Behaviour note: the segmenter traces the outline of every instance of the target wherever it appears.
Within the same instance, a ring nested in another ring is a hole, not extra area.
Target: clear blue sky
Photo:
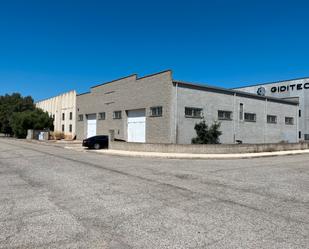
[[[167,69],[173,69],[175,79],[228,87],[240,86],[246,84],[309,76],[309,1],[289,1],[261,0],[257,1],[223,0],[157,1],[117,1],[69,0],[40,1],[26,0],[19,1],[1,1],[0,12],[0,94],[15,92],[20,92],[25,95],[31,95],[37,100],[58,94],[73,89],[81,93],[86,91],[93,85],[135,73],[141,76]]]

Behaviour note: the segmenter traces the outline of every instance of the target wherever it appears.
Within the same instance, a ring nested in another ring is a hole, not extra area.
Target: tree
[[[197,137],[192,139],[192,144],[216,144],[220,143],[219,138],[222,134],[223,133],[219,130],[220,126],[220,123],[216,122],[214,122],[209,128],[205,121],[204,119],[202,122],[195,124],[194,130],[195,129],[197,136]]]
[[[28,96],[27,97],[23,97],[18,93],[14,93],[11,95],[6,94],[5,96],[0,96],[0,133],[4,133],[10,135],[14,134],[13,133],[12,128],[10,124],[10,118],[12,117],[13,113],[16,113],[35,109],[34,101],[33,101],[32,97]]]
[[[43,110],[37,108],[33,110],[29,110],[21,112],[14,112],[10,120],[10,125],[12,129],[13,134],[18,138],[25,138],[27,135],[27,130],[29,129],[40,130],[52,130],[53,128],[53,120],[49,115],[48,113],[43,111]]]

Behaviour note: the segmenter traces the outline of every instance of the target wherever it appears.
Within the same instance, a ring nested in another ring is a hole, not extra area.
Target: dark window
[[[267,123],[276,124],[277,122],[277,116],[273,115],[267,115]]]
[[[105,120],[106,116],[105,112],[101,112],[100,114],[99,112],[99,120]]]
[[[65,130],[65,125],[62,125],[62,132],[66,131]]]
[[[247,122],[256,122],[256,114],[252,113],[244,113],[244,120]]]
[[[227,111],[219,110],[218,113],[218,119],[221,120],[232,120],[232,113],[231,111]]]
[[[122,112],[120,111],[114,111],[113,114],[113,119],[121,119],[122,117]]]
[[[239,120],[243,120],[244,118],[244,107],[243,103],[240,103],[239,116]]]
[[[62,120],[65,120],[65,113],[62,113]]]
[[[74,113],[70,112],[70,120],[74,119],[73,118],[73,114]]]
[[[149,114],[153,117],[157,117],[162,116],[162,107],[160,106],[156,107],[151,107],[150,110],[151,114]]]
[[[302,110],[299,110],[299,116],[300,118],[302,114],[301,111]]]
[[[72,124],[70,124],[69,127],[69,132],[72,132]]]
[[[85,115],[82,114],[78,115],[78,121],[83,121],[84,116]]]
[[[305,135],[305,140],[309,140],[309,134],[305,134],[304,137]]]
[[[294,123],[294,118],[292,117],[285,117],[285,124],[289,125],[293,125]]]
[[[185,117],[192,118],[202,118],[202,110],[204,109],[200,108],[195,108],[189,107],[185,107]]]
[[[299,139],[303,138],[302,137],[302,134],[300,130],[299,132]]]

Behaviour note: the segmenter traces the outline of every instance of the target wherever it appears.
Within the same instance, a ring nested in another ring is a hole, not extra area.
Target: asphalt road
[[[132,248],[154,249],[161,248],[281,248],[309,248],[309,155],[303,155],[243,160],[187,160],[149,159],[108,156],[85,152],[78,152],[52,146],[33,144],[27,142],[0,138],[0,248],[113,248],[117,249]]]

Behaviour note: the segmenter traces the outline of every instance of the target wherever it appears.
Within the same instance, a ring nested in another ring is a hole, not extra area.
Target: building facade
[[[54,121],[54,132],[64,133],[65,139],[74,139],[76,135],[76,91],[71,91],[66,93],[47,99],[40,101],[36,103],[36,107],[40,108],[50,114]]]
[[[216,121],[221,123],[222,136],[220,138],[221,143],[234,143],[238,141],[245,143],[275,143],[284,141],[289,142],[298,142],[298,102],[262,96],[245,92],[183,82],[174,80],[171,71],[165,71],[159,73],[140,78],[133,75],[110,82],[92,87],[90,91],[76,96],[76,131],[77,139],[82,139],[96,135],[110,135],[115,138],[131,142],[190,144],[192,139],[196,136],[194,125],[204,119],[208,125]]]
[[[309,78],[301,78],[299,79],[295,79],[275,82],[258,84],[254,85],[237,88],[237,90],[244,91],[250,93],[257,94],[263,96],[269,96],[278,98],[286,100],[293,100],[299,101],[299,111],[298,115],[299,123],[299,139],[302,140],[309,141]]]

